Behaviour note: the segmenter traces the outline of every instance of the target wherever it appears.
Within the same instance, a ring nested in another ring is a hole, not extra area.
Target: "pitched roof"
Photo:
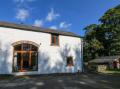
[[[115,59],[119,59],[120,58],[119,54],[118,56],[106,56],[95,59],[91,60],[91,61],[88,62],[90,63],[106,63],[114,61]]]
[[[42,28],[28,25],[21,24],[17,24],[8,22],[5,22],[1,21],[0,23],[0,27],[14,28],[22,30],[31,31],[39,32],[48,33],[56,34],[68,36],[78,37],[80,38],[82,37],[74,33],[60,30],[55,30],[47,28]]]

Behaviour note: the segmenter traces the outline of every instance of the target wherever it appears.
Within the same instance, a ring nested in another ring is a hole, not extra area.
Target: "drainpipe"
[[[83,38],[81,38],[81,61],[82,65],[81,63],[82,67],[82,72],[84,72],[84,67],[83,54]]]

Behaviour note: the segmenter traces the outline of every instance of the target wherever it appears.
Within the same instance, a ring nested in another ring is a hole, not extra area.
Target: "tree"
[[[96,35],[99,30],[98,29],[98,25],[94,24],[90,25],[85,28],[85,32],[84,45],[84,54],[85,52],[84,57],[86,59],[88,59],[84,61],[88,61],[89,59],[93,59],[99,56],[99,50],[102,50],[103,47],[99,40],[98,41],[97,37],[100,37]]]
[[[92,24],[86,27],[85,28],[85,33],[84,42],[85,40],[84,49],[84,59],[93,59],[99,56],[103,56],[116,55],[120,55],[120,5],[117,6],[117,7],[110,9],[99,19],[100,23],[101,24],[95,25],[97,24]]]
[[[105,48],[109,49],[105,51],[109,52],[108,53],[107,55],[119,55],[120,53],[120,5],[117,6],[117,7],[110,9],[99,19],[100,23],[101,21],[102,27],[105,31],[104,30],[105,34],[104,32],[105,36],[105,41],[108,43],[104,44]]]

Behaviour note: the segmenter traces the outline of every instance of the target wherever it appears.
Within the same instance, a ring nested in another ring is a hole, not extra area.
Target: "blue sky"
[[[98,24],[98,20],[105,12],[107,10],[110,8],[117,6],[119,3],[120,5],[120,0],[1,0],[0,5],[0,21],[6,21],[10,22],[19,23],[23,22],[24,24],[37,26],[40,27],[50,28],[57,29],[62,29],[64,30],[73,32],[83,36],[84,34],[83,28],[88,25],[96,23],[97,24]]]

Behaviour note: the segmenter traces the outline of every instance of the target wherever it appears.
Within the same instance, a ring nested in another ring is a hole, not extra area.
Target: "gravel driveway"
[[[57,75],[41,76],[42,75],[38,76],[29,76],[15,77],[11,77],[7,79],[4,79],[0,80],[0,89],[120,89],[120,77],[119,75],[115,76],[117,75],[110,75],[96,74],[90,73],[92,74],[85,73],[87,74],[71,75]]]

